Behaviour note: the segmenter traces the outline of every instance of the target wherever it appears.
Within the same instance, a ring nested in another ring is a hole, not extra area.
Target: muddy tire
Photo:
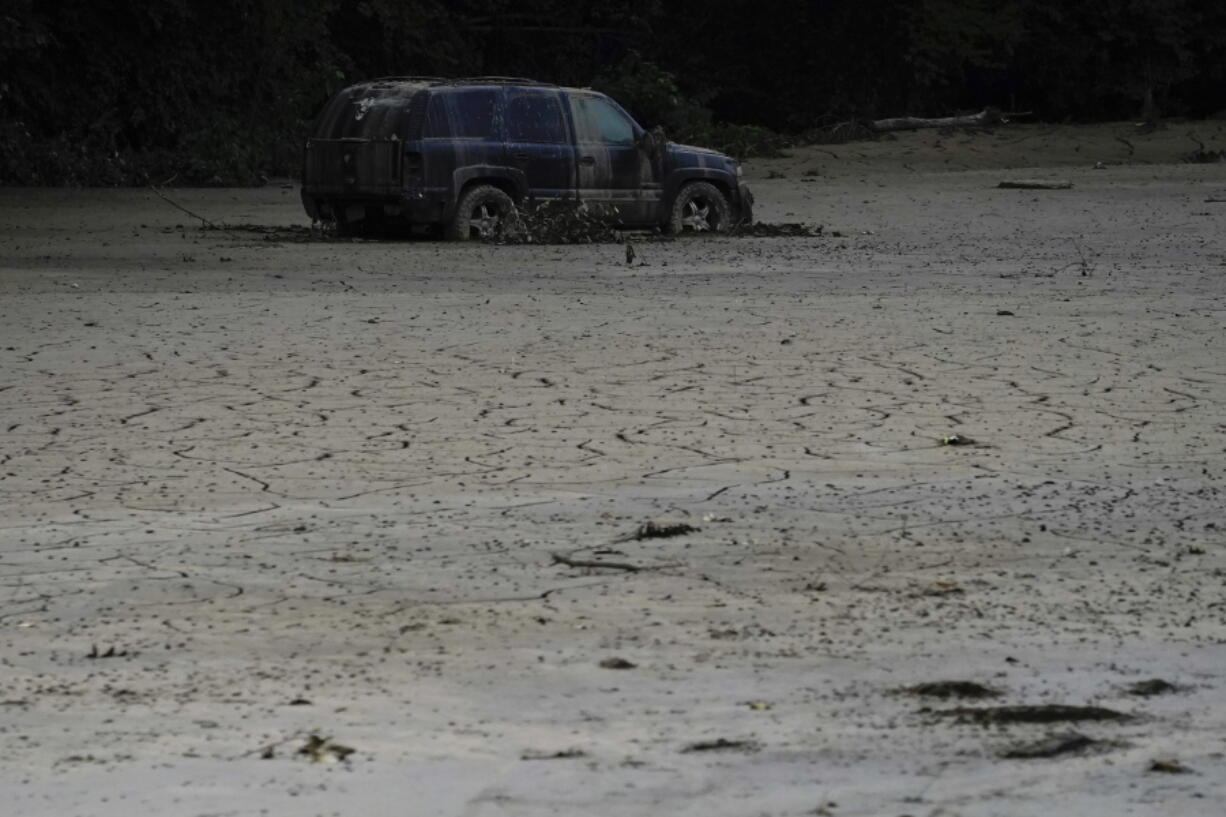
[[[678,192],[671,209],[670,218],[666,226],[668,232],[675,235],[693,232],[727,232],[732,226],[731,208],[723,193],[712,184],[705,182],[694,182],[685,186]]]
[[[502,190],[491,185],[478,185],[464,192],[457,205],[456,212],[447,230],[447,236],[454,240],[464,241],[473,239],[488,240],[495,238],[518,222],[516,206],[510,196]]]

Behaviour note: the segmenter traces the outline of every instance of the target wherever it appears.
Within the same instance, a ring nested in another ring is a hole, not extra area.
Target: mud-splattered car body
[[[454,237],[465,238],[482,217],[517,205],[571,198],[623,225],[722,230],[751,218],[752,195],[741,179],[739,162],[718,152],[670,143],[642,128],[615,101],[594,91],[500,78],[445,80],[429,78],[388,78],[357,84],[337,93],[321,112],[306,145],[301,198],[309,215],[347,228],[394,219],[411,224],[446,226]]]

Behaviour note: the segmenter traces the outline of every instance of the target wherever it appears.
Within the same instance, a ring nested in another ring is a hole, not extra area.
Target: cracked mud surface
[[[1226,168],[1208,165],[1063,166],[1072,191],[1001,191],[991,161],[952,171],[915,163],[937,136],[911,135],[860,160],[820,150],[752,168],[762,219],[824,224],[822,237],[647,242],[629,269],[620,246],[492,247],[420,242],[282,242],[243,232],[202,232],[147,191],[0,191],[0,768],[13,815],[390,814],[501,814],[888,815],[1219,814],[1223,787],[1226,476],[1226,207]],[[1000,689],[1000,705],[1104,706],[1133,716],[1119,723],[1078,723],[1096,750],[1055,760],[1001,758],[1007,747],[1048,737],[1045,725],[982,726],[933,718],[898,687],[956,679]],[[210,220],[287,227],[303,223],[295,190],[171,191]],[[314,734],[355,750],[338,763],[313,763],[296,752]],[[647,521],[697,528],[671,538],[635,538]],[[1159,677],[1178,691],[1138,698],[1128,685]],[[1197,774],[1148,774],[1153,758],[1175,758]],[[797,168],[821,163],[823,178],[800,177]],[[949,149],[983,150],[981,135]],[[953,433],[975,444],[941,445]]]

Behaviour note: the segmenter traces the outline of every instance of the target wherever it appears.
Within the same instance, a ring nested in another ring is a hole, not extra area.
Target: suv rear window
[[[552,92],[527,93],[519,92],[512,95],[508,103],[506,118],[508,140],[516,142],[543,143],[569,143],[562,107],[557,94]]]
[[[431,97],[428,107],[424,134],[425,138],[452,138],[493,139],[495,135],[495,121],[497,106],[497,91],[492,89],[476,89],[472,90],[445,91],[435,92]]]
[[[358,138],[377,139],[402,138],[406,129],[409,98],[415,89],[387,88],[367,88],[355,94],[338,94],[323,110],[316,124],[315,135],[320,138]]]

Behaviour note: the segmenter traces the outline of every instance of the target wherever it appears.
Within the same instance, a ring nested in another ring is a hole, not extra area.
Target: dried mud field
[[[763,221],[822,225],[820,236],[637,241],[633,268],[619,244],[533,247],[310,239],[294,188],[167,191],[186,208],[234,229],[212,231],[143,190],[0,190],[0,773],[8,815],[749,815],[1221,815],[1226,781],[1226,164],[1181,164],[1186,125],[1142,137],[1118,125],[1089,128],[1018,126],[980,134],[922,132],[872,144],[809,148],[749,166]],[[1000,180],[1070,180],[1069,190],[998,190]],[[1226,146],[1222,124],[1197,124],[1199,140]]]

